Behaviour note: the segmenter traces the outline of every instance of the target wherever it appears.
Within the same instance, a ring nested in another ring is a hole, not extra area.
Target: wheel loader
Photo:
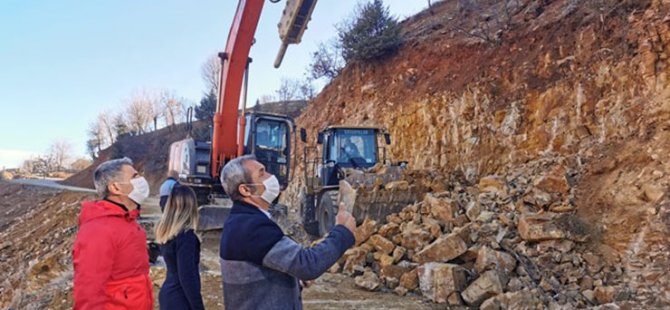
[[[391,136],[385,128],[377,127],[345,126],[329,126],[319,132],[316,141],[317,146],[306,146],[304,150],[303,162],[304,172],[304,183],[300,193],[300,211],[305,230],[311,235],[322,236],[329,232],[334,225],[340,196],[340,182],[345,181],[354,189],[356,198],[351,210],[359,225],[367,217],[383,223],[388,214],[399,212],[403,208],[417,201],[419,195],[403,178],[407,163],[403,162],[392,163],[387,157],[386,146],[391,145]],[[307,135],[304,127],[300,132],[300,139],[307,145]]]

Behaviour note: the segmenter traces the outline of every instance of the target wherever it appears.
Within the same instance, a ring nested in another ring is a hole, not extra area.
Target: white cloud
[[[35,152],[20,150],[0,149],[0,169],[5,168],[17,168],[21,165],[24,160],[28,159],[37,155],[37,153]]]

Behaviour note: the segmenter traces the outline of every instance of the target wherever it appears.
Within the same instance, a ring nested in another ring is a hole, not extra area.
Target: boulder
[[[489,270],[480,276],[462,292],[462,297],[467,304],[471,306],[478,306],[487,299],[489,298],[503,293],[504,285],[498,272],[494,270]]]
[[[373,248],[382,253],[387,254],[391,253],[394,250],[395,246],[391,241],[385,238],[380,235],[376,234],[376,235],[371,236],[367,242],[369,244],[373,246]]]
[[[467,251],[468,247],[467,245],[459,235],[455,233],[452,233],[448,235],[442,236],[419,252],[414,256],[414,260],[419,263],[434,262],[447,262],[463,254]]]
[[[428,263],[419,267],[418,270],[419,282],[420,288],[424,296],[437,303],[446,303],[449,297],[452,293],[461,291],[466,284],[466,273],[464,269],[458,265],[441,263]]]
[[[364,274],[355,278],[355,284],[356,286],[364,289],[370,291],[374,291],[378,289],[380,285],[380,281],[377,275],[373,272],[369,270],[364,272]]]

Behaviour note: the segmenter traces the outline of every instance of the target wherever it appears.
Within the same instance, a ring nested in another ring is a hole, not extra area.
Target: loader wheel
[[[337,199],[338,191],[328,191],[323,193],[322,193],[317,210],[317,215],[319,231],[319,236],[322,237],[329,233],[335,225],[335,218],[338,210],[337,205]]]

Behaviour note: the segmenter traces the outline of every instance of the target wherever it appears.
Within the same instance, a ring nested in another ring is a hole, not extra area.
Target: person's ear
[[[122,190],[118,182],[112,182],[107,185],[108,192],[111,194],[116,195],[118,195],[123,194]]]
[[[247,197],[252,195],[251,189],[245,184],[241,184],[238,186],[238,190],[240,194],[244,197]]]

